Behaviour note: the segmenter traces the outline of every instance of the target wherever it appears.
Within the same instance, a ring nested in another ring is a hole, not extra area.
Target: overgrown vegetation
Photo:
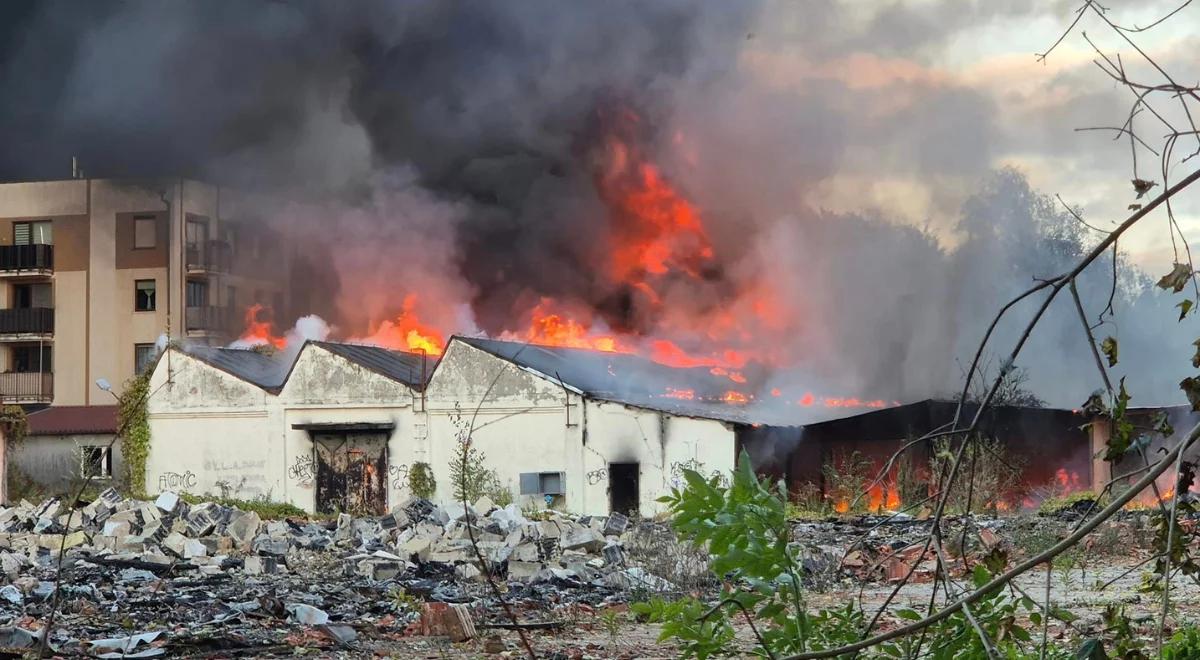
[[[249,499],[243,499],[210,495],[211,494],[198,495],[187,493],[178,494],[182,500],[190,504],[198,504],[206,502],[212,502],[223,506],[236,508],[243,511],[256,513],[261,519],[309,518],[310,514],[298,507],[289,503],[271,501],[266,495]]]
[[[956,460],[956,447],[946,438],[935,441],[933,455],[930,460],[930,472],[933,492],[942,495],[948,490],[946,509],[953,512],[982,511],[994,514],[1001,510],[1019,507],[1025,493],[1022,478],[1022,462],[1015,457],[996,439],[980,435],[968,439],[961,460],[962,478],[957,478],[950,482],[951,467]]]
[[[756,640],[755,655],[773,657],[839,647],[859,641],[869,629],[864,612],[852,602],[834,609],[810,610],[802,584],[801,551],[793,541],[786,513],[787,494],[783,485],[764,482],[753,473],[748,456],[743,453],[730,487],[691,471],[685,473],[686,487],[662,499],[673,515],[673,524],[680,538],[711,553],[711,573],[725,585],[713,603],[690,597],[673,600],[658,598],[635,604],[632,610],[649,620],[663,625],[660,640],[676,642],[683,657],[707,658],[737,653],[734,620],[743,618],[752,629]],[[1017,659],[1039,657],[1036,642],[1019,621],[1027,619],[1037,626],[1041,621],[1041,607],[1030,598],[995,589],[971,604],[969,615],[961,610],[930,627],[924,634],[901,638],[875,647],[857,657],[868,658],[930,657],[939,659],[999,657]],[[994,573],[983,563],[975,565],[969,580],[976,590],[990,582]],[[1075,657],[1063,648],[1048,648],[1043,658]],[[914,610],[898,610],[900,621],[921,620],[922,615]]]
[[[436,494],[436,481],[431,467],[428,463],[422,462],[415,462],[412,466],[409,473],[409,486],[412,494],[416,497],[432,500]]]
[[[150,446],[150,433],[147,408],[149,393],[149,372],[134,377],[126,381],[123,391],[118,400],[118,426],[125,471],[124,480],[131,494],[137,497],[144,497],[146,492],[146,467]]]
[[[25,409],[18,405],[7,404],[0,408],[0,430],[3,434],[9,449],[16,447],[23,441],[28,432],[28,421]]]
[[[851,452],[836,452],[830,462],[821,467],[826,481],[828,498],[832,501],[834,509],[841,513],[861,513],[868,509],[870,502],[866,495],[867,487],[871,483],[873,463],[856,450]]]

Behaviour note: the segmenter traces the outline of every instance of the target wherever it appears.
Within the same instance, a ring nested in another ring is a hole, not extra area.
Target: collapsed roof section
[[[730,402],[730,381],[714,376],[708,367],[684,368],[667,366],[636,355],[576,348],[552,347],[508,341],[455,336],[450,342],[459,341],[542,376],[590,398],[682,416],[716,420],[741,425],[791,426],[796,424],[796,418],[786,412],[743,403]]]

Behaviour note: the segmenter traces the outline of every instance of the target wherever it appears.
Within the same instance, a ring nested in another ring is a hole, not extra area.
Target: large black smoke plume
[[[994,308],[1037,276],[1054,275],[1092,239],[1013,171],[991,172],[998,129],[994,102],[951,81],[910,79],[865,86],[829,75],[827,65],[840,50],[865,49],[884,54],[909,46],[860,34],[841,42],[831,36],[848,10],[834,2],[767,4],[735,2],[261,2],[212,0],[205,2],[17,2],[0,9],[0,88],[10,91],[0,103],[0,178],[62,178],[72,155],[94,176],[187,175],[269,192],[291,201],[267,216],[305,256],[306,272],[292,283],[308,306],[289,314],[320,313],[349,336],[366,334],[401,309],[408,294],[439,302],[421,310],[424,319],[446,330],[497,335],[519,330],[544,297],[609,329],[649,338],[664,335],[694,349],[711,340],[681,319],[722,310],[746,323],[735,342],[791,365],[768,382],[826,393],[905,400],[946,392],[954,386]],[[700,212],[715,254],[699,277],[660,280],[658,308],[610,275],[608,265],[621,222],[596,179],[609,164],[604,144],[615,133],[647,157]],[[1188,341],[1169,317],[1169,306],[1134,276],[1121,284],[1117,303],[1137,315],[1119,328],[1126,364],[1136,365],[1145,399],[1172,397]],[[840,182],[891,172],[917,173],[929,181],[933,204],[954,220],[926,230],[893,222],[889,211],[851,216],[814,208],[811,194]],[[1022,361],[1043,399],[1066,406],[1083,400],[1096,382],[1070,307],[1054,312]],[[1109,294],[1105,274],[1099,271],[1082,286],[1089,309],[1098,311]],[[766,288],[774,311],[769,322],[754,313]],[[1002,325],[997,354],[1011,345],[1015,324]],[[945,191],[978,188],[967,204]]]

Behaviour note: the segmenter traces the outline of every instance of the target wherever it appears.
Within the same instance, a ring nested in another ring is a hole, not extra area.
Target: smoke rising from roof
[[[840,44],[820,34],[846,14],[837,3],[807,3],[801,12],[770,4],[714,2],[279,2],[255,4],[217,0],[201,3],[138,2],[95,6],[53,2],[12,5],[0,82],[25,94],[0,102],[0,133],[13,148],[0,155],[0,177],[54,178],[72,154],[94,175],[188,174],[238,186],[262,188],[295,200],[267,218],[306,254],[313,270],[292,285],[326,306],[290,312],[325,316],[341,336],[365,336],[397,312],[407,293],[418,293],[422,320],[454,332],[516,333],[545,298],[599,326],[645,338],[668,337],[688,348],[705,345],[720,313],[745,325],[732,339],[791,366],[766,383],[847,395],[912,400],[954,388],[993,310],[1037,276],[1053,276],[1089,240],[1013,172],[993,173],[998,125],[994,100],[953,81],[895,74],[878,85],[828,75],[834,64],[874,74],[875,58],[831,62],[838,51],[877,44],[861,35]],[[616,130],[700,210],[715,255],[698,277],[659,277],[660,307],[607,273],[620,221],[596,180],[613,156],[603,146]],[[952,208],[954,239],[893,222],[891,212],[847,216],[814,208],[809,195],[848,178],[885,177],[890,170],[929,178],[935,206]],[[1170,317],[1170,302],[1129,285],[1121,290],[1121,304],[1138,306],[1138,320],[1120,327],[1124,364],[1142,360],[1131,387],[1141,403],[1178,398],[1174,389],[1189,341]],[[1062,301],[1021,361],[1042,398],[1060,406],[1080,402],[1097,383],[1072,310]],[[1108,295],[1100,269],[1082,287],[1088,309],[1098,313]],[[893,39],[879,46],[879,53],[924,46]],[[1004,324],[997,351],[1009,349],[1017,326]],[[944,190],[979,189],[966,206]],[[767,297],[770,319],[755,312]]]

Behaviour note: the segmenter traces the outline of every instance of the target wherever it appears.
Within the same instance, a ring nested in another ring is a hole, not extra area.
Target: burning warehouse
[[[312,510],[386,510],[409,496],[408,475],[417,462],[431,466],[437,485],[437,499],[446,503],[455,499],[450,468],[457,444],[469,433],[503,488],[518,500],[583,513],[631,512],[652,513],[660,509],[656,499],[681,483],[684,468],[725,475],[733,468],[739,438],[755,430],[751,409],[727,400],[726,384],[707,369],[671,368],[633,355],[490,340],[453,337],[436,367],[421,355],[369,346],[309,341],[294,356],[236,349],[170,348],[158,361],[151,376],[148,406],[152,443],[146,474],[147,489],[233,494],[240,497],[266,496]]]

